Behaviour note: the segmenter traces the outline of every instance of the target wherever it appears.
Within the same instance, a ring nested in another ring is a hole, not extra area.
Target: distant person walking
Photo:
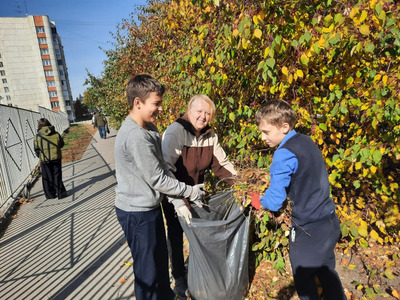
[[[59,200],[68,196],[62,180],[62,169],[61,160],[62,158],[61,149],[64,145],[64,141],[60,134],[58,133],[47,119],[41,118],[38,122],[38,132],[34,139],[34,149],[36,154],[39,158],[41,163],[42,177],[42,181],[44,193],[47,199],[52,199],[58,197]]]
[[[96,113],[94,116],[94,127],[97,128],[98,128],[101,140],[102,139],[106,139],[106,133],[107,135],[106,128],[108,123],[106,118],[102,113],[97,110],[96,109]]]

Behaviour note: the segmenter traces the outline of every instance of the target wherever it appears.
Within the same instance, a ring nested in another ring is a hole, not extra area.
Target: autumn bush
[[[323,153],[332,184],[332,197],[337,205],[337,213],[341,221],[342,240],[340,244],[344,252],[361,247],[366,248],[375,243],[386,245],[399,243],[400,229],[399,194],[400,126],[400,25],[399,6],[396,1],[336,1],[332,0],[288,1],[181,0],[177,1],[155,1],[140,9],[138,22],[133,16],[121,23],[114,40],[115,48],[109,51],[102,76],[98,77],[88,74],[89,87],[85,93],[84,102],[94,101],[103,108],[118,127],[128,112],[123,88],[129,77],[147,72],[167,85],[167,91],[164,98],[164,111],[157,122],[161,132],[185,109],[186,103],[193,94],[204,93],[216,102],[217,109],[217,122],[213,124],[223,146],[241,172],[235,185],[238,201],[247,206],[250,200],[247,191],[263,191],[268,185],[268,170],[272,153],[262,145],[254,121],[254,113],[264,102],[274,98],[281,98],[291,103],[298,115],[297,130],[311,136]],[[256,237],[253,247],[258,259],[268,258],[276,262],[277,270],[282,267],[286,250],[290,208],[286,207],[280,217],[265,211],[256,215]]]

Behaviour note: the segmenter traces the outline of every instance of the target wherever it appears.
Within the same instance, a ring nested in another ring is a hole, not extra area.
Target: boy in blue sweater
[[[164,170],[164,163],[161,148],[161,140],[157,127],[153,124],[158,114],[162,109],[162,97],[165,89],[163,85],[149,75],[137,75],[129,80],[126,90],[127,101],[130,107],[130,111],[120,128],[115,141],[115,162],[117,182],[115,204],[117,218],[123,230],[132,254],[135,279],[135,295],[137,300],[173,300],[175,296],[170,286],[168,266],[168,257],[165,231],[160,203],[165,194],[168,195],[188,198],[192,201],[201,201],[205,193],[201,189],[203,185],[190,186],[173,178],[168,176]],[[189,213],[188,207],[183,208]]]
[[[271,179],[270,186],[262,197],[253,199],[252,205],[259,209],[261,204],[263,208],[278,212],[288,196],[292,210],[292,222],[290,234],[289,255],[296,288],[298,295],[302,300],[309,299],[319,299],[316,282],[317,277],[322,286],[324,299],[340,300],[346,299],[340,279],[335,269],[335,255],[334,250],[340,236],[340,230],[339,221],[335,213],[335,205],[330,196],[330,187],[325,162],[319,149],[310,137],[296,132],[294,128],[296,120],[295,113],[289,104],[282,100],[273,100],[266,103],[256,114],[256,123],[262,135],[262,140],[270,147],[278,146],[274,154],[270,170]]]

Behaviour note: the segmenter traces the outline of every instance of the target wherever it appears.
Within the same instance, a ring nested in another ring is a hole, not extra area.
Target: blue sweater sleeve
[[[290,184],[291,179],[291,175],[296,172],[298,165],[298,161],[296,157],[293,153],[288,150],[284,148],[278,148],[275,152],[273,157],[273,161],[270,168],[270,173],[271,179],[270,186],[265,193],[260,199],[261,204],[263,207],[272,211],[278,211],[287,197],[286,189]]]

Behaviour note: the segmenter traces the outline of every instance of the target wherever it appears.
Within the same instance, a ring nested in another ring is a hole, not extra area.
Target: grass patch
[[[88,125],[80,124],[74,124],[70,126],[70,127],[67,134],[66,133],[63,137],[65,145],[64,144],[63,150],[66,150],[76,146],[77,142],[83,138],[92,138],[92,134],[94,134],[89,131]]]

